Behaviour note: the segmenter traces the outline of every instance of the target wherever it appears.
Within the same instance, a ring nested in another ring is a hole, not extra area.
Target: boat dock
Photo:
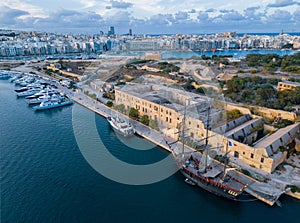
[[[277,201],[282,194],[288,192],[283,189],[279,189],[273,185],[266,183],[258,181],[238,171],[234,170],[230,170],[228,173],[232,176],[249,185],[245,188],[245,192],[251,195],[255,198],[271,206],[273,206]],[[136,133],[144,138],[170,152],[175,149],[175,153],[182,149],[182,142],[175,142],[175,140],[167,137],[157,131],[154,130],[149,127],[142,124],[134,120],[130,120],[135,128]],[[79,91],[75,93],[67,89],[62,89],[72,100],[94,112],[104,117],[110,116],[114,111],[110,108],[99,102],[92,99],[83,93]],[[196,151],[193,149],[185,146],[185,152],[191,152]],[[217,165],[224,165],[217,161],[213,161]],[[121,113],[119,114],[125,118],[129,118]],[[171,148],[168,143],[172,143]]]

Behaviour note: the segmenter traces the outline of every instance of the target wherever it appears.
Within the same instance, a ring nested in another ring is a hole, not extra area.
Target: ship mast
[[[187,107],[186,102],[185,100],[184,112],[182,124],[182,132],[181,134],[183,138],[182,139],[182,157],[184,153],[185,139],[185,135],[184,137],[185,131],[185,127],[186,113],[186,105]]]
[[[224,180],[226,175],[227,161],[228,146],[228,138],[226,144],[226,149],[224,157],[224,163],[223,176],[223,180]]]
[[[205,146],[205,166],[204,164],[205,168],[204,171],[206,172],[207,167],[208,155],[208,133],[209,129],[210,115],[210,108],[211,110],[210,103],[207,110],[207,115],[206,130]]]

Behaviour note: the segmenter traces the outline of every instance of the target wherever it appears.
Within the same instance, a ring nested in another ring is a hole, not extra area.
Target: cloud
[[[226,13],[225,13],[217,17],[221,19],[224,21],[240,21],[245,19],[245,17],[243,15],[236,11],[232,10],[226,10]]]
[[[111,2],[110,0],[111,6],[112,8],[125,9],[132,7],[133,5],[132,3],[120,1],[111,0]]]
[[[300,23],[300,9],[297,9],[293,14],[293,16],[294,20]]]
[[[235,10],[231,10],[223,9],[225,10],[220,10],[221,13],[226,13],[233,12]]]
[[[0,26],[14,25],[16,24],[18,19],[20,16],[29,15],[29,13],[25,11],[16,9],[13,9],[9,7],[5,6],[1,6],[0,9]]]
[[[292,18],[293,18],[291,13],[287,11],[281,10],[276,10],[275,12],[268,17],[270,22],[279,23],[290,23],[292,22]]]
[[[187,20],[189,17],[188,13],[186,12],[179,11],[181,12],[177,12],[175,15],[175,20]]]
[[[198,17],[199,22],[203,22],[207,21],[209,17],[208,18],[208,13],[206,12],[200,11],[198,14],[197,19]]]
[[[207,12],[215,12],[216,10],[217,9],[210,8],[205,11]]]
[[[268,4],[267,6],[270,7],[284,7],[293,5],[297,4],[300,5],[300,3],[296,1],[292,0],[275,0],[275,2],[273,3]]]
[[[247,32],[274,32],[286,27],[290,30],[299,31],[300,23],[300,10],[295,7],[287,7],[283,8],[277,7],[268,7],[268,5],[251,4],[251,7],[238,8],[234,7],[230,4],[217,8],[213,8],[211,3],[199,6],[199,0],[191,0],[190,8],[184,6],[184,3],[177,3],[177,1],[169,1],[153,0],[150,2],[143,0],[133,3],[135,1],[129,0],[108,0],[102,1],[92,0],[88,0],[87,5],[98,4],[91,8],[80,8],[72,10],[61,8],[58,10],[50,9],[43,14],[33,14],[29,9],[20,7],[4,6],[0,1],[0,26],[10,29],[25,29],[60,32],[62,33],[67,32],[96,33],[100,30],[107,31],[109,26],[114,26],[117,34],[127,33],[129,28],[133,29],[134,33],[208,33],[228,31]],[[266,0],[269,5],[275,4],[280,5],[295,4],[296,0],[291,1],[283,0],[285,1]]]

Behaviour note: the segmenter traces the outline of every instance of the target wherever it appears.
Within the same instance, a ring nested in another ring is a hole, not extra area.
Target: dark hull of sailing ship
[[[181,168],[181,173],[188,179],[193,182],[198,186],[205,190],[218,196],[219,196],[234,200],[237,200],[239,196],[242,192],[242,190],[233,189],[218,182],[213,179],[207,178],[200,175],[194,173],[185,168]]]
[[[200,158],[201,154],[194,153],[186,160],[182,163],[177,159],[177,163],[180,168],[181,173],[189,180],[190,184],[194,183],[196,185],[202,188],[207,191],[219,196],[234,200],[237,200],[247,186],[247,185],[230,175],[230,171],[229,173],[223,171],[224,167],[221,163],[213,162],[206,167],[201,168],[200,162]]]

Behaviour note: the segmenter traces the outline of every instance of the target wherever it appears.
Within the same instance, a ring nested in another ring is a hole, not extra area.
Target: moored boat
[[[70,99],[65,99],[63,100],[49,100],[41,102],[40,105],[36,106],[33,107],[34,110],[37,111],[50,109],[64,106],[73,104],[73,101]]]
[[[107,120],[112,128],[116,131],[115,132],[125,137],[131,136],[134,135],[135,131],[134,127],[133,126],[130,122],[126,122],[126,121],[119,117],[113,117],[111,116],[107,118]]]
[[[224,157],[224,164],[221,163],[209,158],[208,151],[209,148],[208,143],[208,131],[210,124],[210,120],[209,116],[210,112],[210,104],[207,109],[205,148],[204,153],[201,153],[198,151],[185,152],[185,140],[183,137],[182,151],[177,153],[172,149],[172,154],[181,172],[186,178],[185,182],[194,185],[194,184],[209,192],[219,196],[233,200],[239,200],[245,189],[248,185],[235,177],[235,175],[230,171],[233,171],[233,168],[227,168],[227,152]],[[186,110],[184,114],[182,129],[182,134],[184,137],[185,129],[185,120]]]

